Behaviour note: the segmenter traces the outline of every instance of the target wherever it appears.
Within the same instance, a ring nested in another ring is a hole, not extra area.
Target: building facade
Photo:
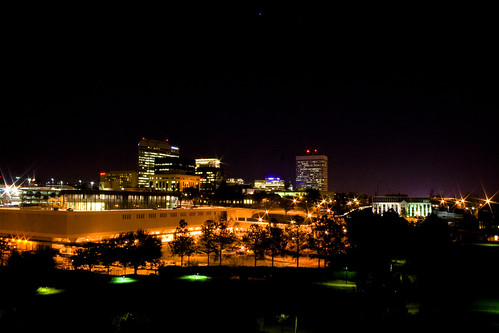
[[[385,196],[373,196],[372,209],[373,213],[381,215],[386,212],[392,211],[398,214],[402,217],[415,218],[423,218],[429,216],[432,212],[432,208],[430,198],[426,197],[409,197],[406,195],[389,195]]]
[[[154,172],[156,174],[185,174],[194,175],[196,166],[194,159],[190,159],[181,157],[160,157],[155,159]]]
[[[195,174],[200,177],[200,183],[199,190],[208,192],[215,191],[224,179],[223,171],[221,167],[221,163],[219,159],[215,158],[201,158],[195,160],[196,165],[196,169]]]
[[[116,171],[102,172],[100,174],[99,190],[122,190],[126,188],[134,188],[138,187],[138,172],[135,170],[114,170]]]
[[[150,183],[150,187],[156,190],[167,191],[183,192],[187,188],[192,188],[199,189],[199,183],[200,177],[197,175],[181,174],[169,173],[167,174],[157,174],[149,176]]]
[[[268,191],[284,191],[285,189],[285,181],[281,179],[279,178],[281,177],[268,177],[263,180],[255,180],[254,183],[254,188],[256,189]]]
[[[179,148],[171,145],[168,141],[160,141],[143,138],[139,141],[138,148],[138,187],[149,187],[149,176],[154,174],[155,168],[155,162],[157,158],[171,157],[175,158],[179,158]]]
[[[321,191],[328,191],[328,157],[325,155],[320,155],[310,154],[308,149],[308,155],[296,156],[296,189],[313,189]]]

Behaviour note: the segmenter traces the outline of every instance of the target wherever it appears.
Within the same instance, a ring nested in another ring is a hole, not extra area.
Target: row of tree
[[[184,258],[199,252],[208,256],[208,265],[210,265],[210,257],[216,258],[221,266],[224,253],[233,253],[242,251],[253,255],[255,267],[258,261],[268,256],[271,258],[271,265],[274,266],[274,259],[279,256],[292,255],[296,260],[296,265],[299,266],[299,259],[306,251],[309,256],[319,259],[319,266],[322,259],[326,267],[334,257],[345,253],[345,249],[348,245],[345,226],[343,219],[323,217],[312,223],[306,223],[302,217],[296,215],[291,223],[282,228],[275,224],[271,223],[264,225],[255,223],[243,232],[238,232],[225,221],[218,221],[208,220],[201,226],[201,235],[197,238],[192,235],[188,228],[188,224],[185,220],[181,220],[173,235],[173,239],[169,244],[170,251],[175,256],[179,256],[183,266]]]
[[[207,220],[201,227],[200,235],[194,236],[185,220],[181,220],[173,234],[173,238],[167,245],[172,255],[180,257],[181,265],[184,266],[184,258],[197,254],[207,255],[209,266],[212,259],[221,265],[225,254],[253,255],[255,267],[260,260],[270,256],[272,267],[277,256],[293,256],[298,268],[300,257],[307,256],[318,259],[319,266],[330,266],[341,258],[347,258],[349,266],[354,261],[362,267],[388,267],[393,259],[431,257],[446,250],[450,242],[450,231],[447,223],[435,216],[431,216],[418,225],[412,225],[395,213],[386,213],[382,216],[375,215],[366,210],[348,216],[344,219],[324,216],[312,222],[296,215],[290,223],[283,226],[275,223],[255,224],[246,229],[236,228],[225,221]],[[162,244],[161,239],[142,230],[121,234],[117,237],[84,244],[70,257],[75,268],[86,266],[91,269],[96,265],[110,266],[118,264],[124,267],[133,267],[136,274],[138,268],[148,263],[157,264],[162,256]],[[13,251],[8,265],[32,261],[30,256]],[[2,253],[7,252],[9,245],[7,241],[1,240]]]
[[[105,239],[100,242],[90,242],[85,244],[76,250],[74,255],[71,256],[73,266],[76,268],[83,266],[88,266],[90,270],[96,265],[103,265],[109,269],[111,265],[118,263],[125,267],[133,267],[135,275],[139,267],[149,263],[157,263],[162,255],[161,249],[162,244],[160,239],[142,230],[137,230],[139,231],[122,233],[118,237]]]
[[[272,267],[276,257],[291,256],[295,259],[298,268],[300,257],[306,256],[318,259],[318,266],[328,267],[347,256],[363,266],[386,266],[394,259],[409,258],[426,253],[436,254],[449,245],[449,229],[446,222],[433,216],[418,225],[412,225],[395,213],[387,213],[383,216],[373,215],[369,210],[349,215],[346,219],[324,216],[312,222],[296,215],[289,224],[283,226],[274,223],[250,225],[247,229],[236,228],[225,221],[208,220],[203,223],[200,235],[193,235],[186,221],[181,219],[167,246],[173,256],[178,256],[183,267],[185,258],[196,254],[207,255],[208,265],[214,261],[222,265],[224,255],[246,254],[252,255],[255,267],[258,261],[270,256]],[[91,266],[99,264],[108,267],[113,264],[119,263],[125,267],[133,267],[136,273],[138,267],[148,263],[156,263],[161,257],[161,239],[142,230],[134,232],[124,233],[117,237],[94,243],[87,243],[72,257],[75,268],[85,265]]]

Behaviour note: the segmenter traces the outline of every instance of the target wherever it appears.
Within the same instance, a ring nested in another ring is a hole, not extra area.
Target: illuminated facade
[[[200,191],[215,191],[223,180],[223,172],[221,168],[221,163],[219,159],[213,158],[202,158],[195,160],[196,165],[196,169],[195,174],[200,177]]]
[[[121,233],[143,229],[152,234],[157,235],[168,241],[182,218],[189,223],[189,229],[200,230],[202,224],[207,220],[227,219],[227,208],[199,208],[193,209],[127,209],[96,211],[88,210],[82,211],[60,210],[39,210],[4,208],[0,208],[0,237],[5,236],[21,240],[27,243],[40,242],[44,244],[61,245],[113,237]]]
[[[160,208],[167,209],[176,207],[178,203],[178,198],[174,194],[154,191],[140,191],[122,190],[118,191],[106,190],[78,189],[74,189],[65,185],[60,186],[46,187],[26,187],[18,188],[20,200],[18,206],[25,210],[57,210],[86,211],[97,211],[121,209],[156,209]]]
[[[430,198],[424,197],[409,197],[406,195],[389,195],[385,196],[374,196],[373,198],[372,209],[373,213],[381,215],[388,211],[392,211],[398,214],[402,217],[415,218],[423,218],[429,216],[432,212]]]
[[[138,148],[138,187],[149,187],[149,176],[154,174],[155,168],[155,162],[156,158],[172,157],[177,158],[179,157],[179,148],[171,145],[168,141],[160,141],[143,138],[139,141]]]
[[[81,211],[61,210],[38,210],[11,208],[0,208],[0,237],[8,237],[18,242],[18,248],[29,250],[36,249],[37,245],[50,245],[57,248],[61,248],[65,245],[71,246],[79,242],[98,241],[102,239],[118,236],[120,233],[134,231],[141,229],[145,230],[150,234],[156,235],[165,241],[171,240],[180,220],[185,220],[188,224],[191,233],[201,233],[201,227],[206,220],[227,220],[232,226],[243,230],[256,222],[251,217],[263,212],[259,210],[240,208],[206,207],[198,207],[194,209],[127,209],[96,211],[88,210]]]
[[[285,181],[280,179],[279,177],[268,177],[263,180],[256,180],[254,181],[254,185],[255,189],[258,189],[268,191],[284,191],[285,189]]]
[[[149,176],[150,183],[150,187],[157,190],[168,191],[178,191],[183,192],[187,188],[192,188],[199,189],[199,184],[200,178],[198,175],[178,174],[172,174],[157,174]]]
[[[296,156],[296,189],[313,189],[321,191],[328,191],[328,157],[324,155],[313,155],[315,154],[307,155],[301,156]]]
[[[118,171],[101,172],[100,175],[99,190],[122,190],[126,188],[133,188],[138,187],[138,172],[134,170],[116,170]]]

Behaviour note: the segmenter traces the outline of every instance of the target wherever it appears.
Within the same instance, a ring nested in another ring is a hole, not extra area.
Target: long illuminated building
[[[158,209],[137,209],[93,210],[73,210],[69,209],[49,210],[40,210],[16,208],[0,208],[0,238],[6,237],[10,239],[18,241],[18,250],[35,250],[40,244],[60,248],[90,241],[97,241],[107,238],[118,236],[120,233],[134,231],[141,229],[166,241],[171,240],[180,220],[187,221],[190,232],[194,234],[201,232],[201,226],[208,220],[225,220],[235,227],[244,229],[255,223],[267,224],[267,221],[261,222],[254,219],[255,214],[266,214],[260,210],[240,208],[214,207],[200,207],[196,208]]]
[[[182,218],[187,221],[190,228],[199,229],[206,220],[227,219],[227,208],[211,208],[181,209],[127,209],[98,211],[84,210],[37,210],[13,208],[0,208],[0,237],[6,237],[23,241],[28,244],[69,245],[80,242],[93,241],[116,236],[121,233],[142,229],[159,236],[170,237]]]

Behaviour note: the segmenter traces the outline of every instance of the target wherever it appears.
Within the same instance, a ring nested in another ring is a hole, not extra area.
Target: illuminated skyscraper
[[[296,156],[296,189],[315,189],[321,191],[328,191],[328,157],[324,155],[316,155],[317,150],[312,151],[306,150],[307,155],[300,156]]]
[[[200,191],[215,191],[218,187],[224,178],[223,171],[221,167],[221,163],[219,159],[215,158],[201,158],[195,160],[196,165],[196,169],[195,174],[200,176]]]
[[[168,141],[160,141],[143,138],[139,141],[138,148],[138,187],[149,187],[149,176],[154,174],[155,160],[156,158],[167,157],[179,157],[179,148],[171,145]]]

